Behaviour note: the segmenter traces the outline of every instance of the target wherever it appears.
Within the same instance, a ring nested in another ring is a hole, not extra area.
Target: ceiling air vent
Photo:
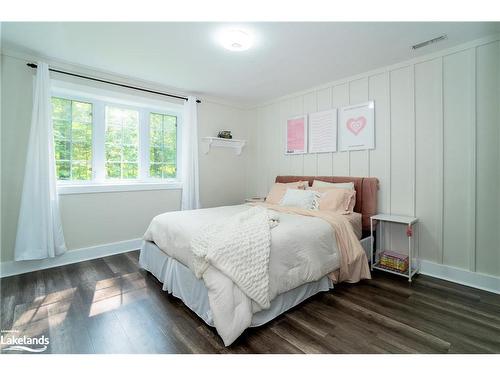
[[[447,39],[447,35],[445,34],[440,36],[423,42],[413,45],[411,48],[414,50],[424,47],[428,45],[436,43],[444,40]]]

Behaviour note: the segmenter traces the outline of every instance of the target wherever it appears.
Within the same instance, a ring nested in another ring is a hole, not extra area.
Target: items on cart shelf
[[[409,264],[409,260],[408,256],[396,252],[385,250],[387,251],[382,252],[380,256],[379,262],[379,266],[382,267],[400,272],[407,272]]]

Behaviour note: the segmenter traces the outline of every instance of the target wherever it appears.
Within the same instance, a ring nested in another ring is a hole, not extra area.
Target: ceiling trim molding
[[[254,109],[260,108],[275,104],[282,101],[311,93],[317,91],[344,84],[348,82],[357,80],[376,75],[385,73],[396,70],[416,64],[432,60],[457,53],[475,47],[495,42],[500,41],[500,33],[496,33],[488,36],[477,39],[448,48],[411,59],[387,66],[375,69],[358,74],[346,77],[306,89],[265,101],[250,107]]]

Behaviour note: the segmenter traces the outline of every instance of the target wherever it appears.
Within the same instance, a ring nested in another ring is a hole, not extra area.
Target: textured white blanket
[[[263,309],[269,308],[270,304],[269,281],[269,263],[271,240],[270,227],[276,225],[276,212],[270,216],[267,209],[260,207],[254,207],[246,211],[234,215],[224,220],[206,225],[191,241],[191,248],[195,256],[193,264],[195,269],[195,275],[202,279],[210,264],[231,279],[243,292]]]

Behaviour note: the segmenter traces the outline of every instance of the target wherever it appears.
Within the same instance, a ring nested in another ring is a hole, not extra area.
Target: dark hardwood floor
[[[226,349],[217,334],[192,312],[179,300],[162,291],[162,286],[153,276],[138,268],[138,251],[2,279],[1,284],[1,330],[16,329],[19,333],[34,337],[43,334],[51,339],[47,353],[500,353],[500,296],[471,288],[420,275],[410,285],[405,279],[379,272],[373,274],[373,280],[353,285],[341,284],[331,291],[319,294],[262,327],[247,329],[234,344]]]

